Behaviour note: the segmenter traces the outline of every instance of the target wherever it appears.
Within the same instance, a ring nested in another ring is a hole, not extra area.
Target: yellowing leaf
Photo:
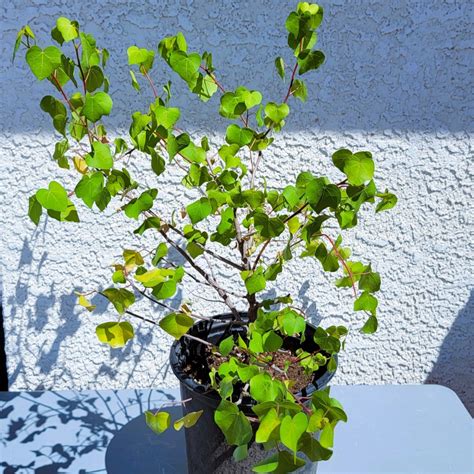
[[[78,304],[82,306],[91,312],[96,308],[96,305],[91,304],[88,299],[84,296],[83,295],[79,295],[78,302]]]
[[[96,334],[100,342],[108,344],[113,348],[123,347],[129,339],[133,338],[134,334],[133,328],[130,323],[126,322],[122,322],[118,323],[114,322],[109,322],[98,325],[96,329]]]
[[[179,431],[184,425],[185,428],[189,428],[193,426],[194,426],[201,416],[203,412],[203,410],[199,410],[199,411],[189,413],[180,419],[174,422],[174,426],[175,430]]]
[[[145,417],[147,426],[153,430],[156,434],[160,434],[169,428],[171,421],[169,412],[159,411],[154,414],[150,411],[145,411]]]

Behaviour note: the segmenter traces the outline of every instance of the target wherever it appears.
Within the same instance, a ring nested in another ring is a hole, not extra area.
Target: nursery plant
[[[349,332],[345,326],[313,327],[305,312],[284,289],[271,298],[262,296],[270,284],[276,289],[290,259],[310,259],[324,271],[338,274],[335,285],[352,296],[356,323],[364,334],[377,331],[378,292],[382,281],[370,263],[355,260],[341,238],[344,231],[357,226],[361,207],[375,204],[375,213],[394,207],[396,195],[376,187],[374,159],[369,151],[338,149],[331,156],[341,178],[333,181],[318,172],[328,166],[325,158],[313,161],[312,169],[302,170],[293,182],[281,175],[278,187],[268,187],[265,178],[266,154],[290,118],[290,102],[308,100],[306,76],[323,65],[326,56],[316,48],[323,7],[301,1],[288,15],[285,25],[289,49],[274,60],[275,76],[281,83],[282,97],[266,97],[258,90],[222,83],[211,53],[191,51],[182,32],[162,39],[155,50],[133,44],[127,51],[131,85],[139,93],[145,85],[152,98],[147,110],[132,110],[129,136],[109,136],[104,123],[114,108],[106,68],[110,53],[76,22],[61,16],[51,32],[53,45],[39,45],[32,29],[26,25],[18,32],[13,58],[22,45],[26,50],[26,61],[37,80],[51,83],[52,93],[42,98],[40,108],[50,116],[58,136],[52,158],[64,172],[75,176],[75,186],[67,187],[54,179],[29,198],[29,216],[37,225],[43,213],[76,226],[80,219],[75,203],[82,201],[88,208],[113,215],[123,212],[136,236],[153,234],[153,248],[147,252],[127,248],[113,265],[112,284],[95,292],[110,301],[118,314],[117,320],[99,324],[95,330],[99,341],[114,348],[123,347],[134,337],[134,321],[145,321],[160,328],[174,338],[170,362],[181,383],[184,417],[173,421],[165,410],[145,413],[148,426],[157,433],[172,429],[190,428],[201,437],[196,447],[188,436],[188,454],[198,466],[204,462],[208,473],[222,462],[218,444],[224,438],[236,462],[247,458],[249,444],[260,443],[267,452],[252,468],[254,472],[292,472],[305,464],[331,458],[335,425],[348,420],[343,408],[326,386],[337,367],[337,357]],[[181,110],[173,104],[171,82],[156,84],[153,67],[159,58],[183,81],[199,102],[213,101],[216,111],[228,124],[223,142],[218,144],[204,136],[192,137],[180,128]],[[160,199],[160,181],[173,167],[182,175],[182,186],[194,191],[195,198],[184,208],[158,213],[155,205]],[[188,300],[176,308],[168,302],[188,280],[215,294],[227,308],[225,315],[202,314]],[[236,273],[240,283],[220,281],[214,271],[218,264]],[[136,300],[145,298],[161,310],[139,314],[133,307]],[[92,313],[91,293],[78,292],[79,304]],[[129,163],[143,163],[143,176],[131,173]],[[221,429],[221,438],[211,433],[212,425]],[[176,264],[176,254],[184,264]]]

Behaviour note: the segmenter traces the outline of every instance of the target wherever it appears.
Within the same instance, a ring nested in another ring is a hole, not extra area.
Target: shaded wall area
[[[439,351],[439,355],[434,365],[425,382],[444,385],[450,388],[456,392],[470,412],[474,417],[474,309],[474,290],[471,290],[471,294],[464,308],[460,311],[442,344]]]

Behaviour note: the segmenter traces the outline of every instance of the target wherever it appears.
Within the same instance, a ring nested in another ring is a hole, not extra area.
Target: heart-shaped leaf
[[[308,419],[306,413],[300,412],[292,417],[289,415],[285,416],[282,421],[280,427],[280,432],[281,442],[295,453],[297,450],[298,441],[305,432],[308,425]]]
[[[198,74],[199,67],[201,63],[201,56],[196,53],[187,54],[182,51],[173,51],[170,56],[169,62],[172,69],[186,82],[187,82],[189,87],[192,88],[196,85]]]
[[[254,133],[252,129],[246,128],[242,128],[235,124],[231,124],[227,129],[225,138],[228,144],[236,144],[242,147],[251,143],[254,138]]]
[[[101,169],[111,169],[113,166],[113,160],[110,147],[107,145],[97,141],[92,143],[93,153],[91,154],[87,154],[85,158],[87,164],[91,167]]]
[[[266,105],[264,110],[267,117],[273,122],[277,124],[279,123],[287,117],[289,113],[289,108],[287,104],[283,103],[279,105],[275,103],[271,102]]]
[[[92,208],[94,202],[101,192],[103,188],[103,176],[101,172],[96,172],[89,176],[85,174],[76,186],[75,191],[76,196],[82,199],[86,205],[90,208]]]
[[[116,348],[125,346],[126,342],[132,338],[133,338],[134,334],[133,328],[129,322],[109,322],[98,325],[96,329],[96,334],[100,342],[105,343],[111,346],[112,348]]]
[[[145,418],[147,426],[154,432],[157,434],[160,434],[168,429],[171,423],[171,418],[169,413],[164,411],[159,411],[154,414],[150,411],[145,411]]]
[[[181,338],[193,325],[195,320],[186,314],[182,313],[171,313],[159,321],[159,326],[165,331],[169,334],[177,339]]]
[[[86,118],[94,122],[98,121],[102,116],[110,114],[113,104],[111,97],[106,93],[102,91],[93,94],[87,93],[84,106],[82,112]]]
[[[154,108],[154,114],[158,125],[161,125],[167,129],[172,129],[180,117],[180,109],[171,107],[170,108],[163,106],[159,105]]]
[[[61,35],[63,40],[67,42],[72,40],[78,37],[78,27],[76,22],[73,22],[67,18],[63,17],[59,17],[56,22],[56,26]]]
[[[62,212],[66,210],[68,206],[68,198],[66,190],[64,189],[62,185],[55,181],[49,183],[48,189],[39,189],[36,193],[36,198],[39,203],[45,208],[49,210],[55,211]]]
[[[48,47],[43,50],[37,46],[33,46],[26,52],[26,60],[33,73],[39,80],[43,80],[49,77],[57,67],[61,65],[61,51],[57,48],[53,46]]]

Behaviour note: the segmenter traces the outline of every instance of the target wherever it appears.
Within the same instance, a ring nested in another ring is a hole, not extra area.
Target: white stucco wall
[[[421,383],[427,380],[452,386],[468,406],[474,407],[472,297],[473,168],[472,42],[468,40],[473,9],[470,1],[430,1],[341,0],[323,2],[327,12],[319,39],[328,61],[309,81],[310,99],[304,107],[296,103],[288,125],[264,163],[270,185],[281,186],[303,169],[328,173],[331,152],[341,147],[372,150],[377,163],[380,187],[387,185],[399,196],[399,206],[389,214],[366,214],[359,229],[347,234],[356,254],[371,260],[384,277],[380,306],[380,331],[374,336],[350,335],[336,383]],[[68,174],[56,168],[50,157],[54,137],[49,118],[38,109],[41,97],[52,91],[46,82],[37,84],[21,60],[9,67],[11,49],[17,29],[27,21],[45,45],[56,17],[62,14],[76,19],[112,52],[109,70],[115,112],[107,127],[115,131],[126,128],[130,112],[145,107],[151,97],[146,89],[139,95],[130,87],[125,49],[131,44],[155,48],[160,37],[182,30],[193,50],[212,50],[221,81],[230,88],[242,84],[265,91],[265,100],[281,100],[283,88],[272,68],[274,56],[287,53],[283,24],[292,1],[119,1],[71,2],[44,0],[12,0],[1,5],[1,89],[2,111],[0,137],[1,272],[9,378],[12,389],[175,386],[176,381],[165,368],[169,339],[145,324],[137,325],[137,338],[123,350],[110,350],[97,342],[94,332],[96,323],[114,318],[113,310],[98,301],[101,314],[90,316],[75,305],[74,288],[96,288],[109,284],[110,264],[123,247],[144,245],[132,233],[130,223],[110,214],[97,216],[78,203],[81,224],[65,224],[43,219],[37,230],[27,217],[27,197],[54,176],[69,184]],[[293,291],[317,322],[344,322],[355,328],[360,327],[348,292],[336,290],[320,272],[318,264],[293,264],[278,286]],[[185,108],[183,128],[220,139],[227,123],[216,114],[217,96],[204,107],[180,85],[176,90],[184,92],[174,103]],[[174,178],[159,184],[162,208],[184,201],[185,194],[172,198]],[[195,298],[196,287],[180,297],[193,300],[202,311],[221,311],[223,307]],[[153,77],[161,84],[170,72],[161,65]],[[217,277],[230,279],[228,269],[220,269]]]

